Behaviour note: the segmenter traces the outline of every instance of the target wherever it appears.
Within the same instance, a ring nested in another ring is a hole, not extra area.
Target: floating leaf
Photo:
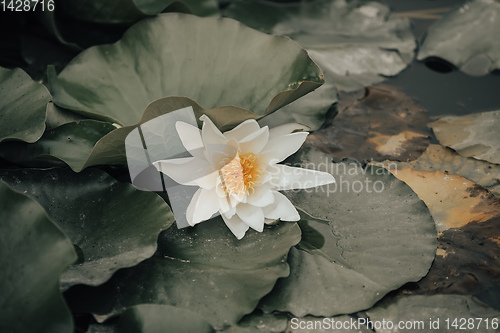
[[[161,12],[171,4],[174,0],[110,0],[104,2],[96,0],[85,1],[71,0],[58,3],[58,9],[63,10],[65,14],[74,19],[97,23],[112,24],[118,24],[133,23],[148,16],[155,15]]]
[[[428,206],[435,221],[439,232],[437,256],[427,276],[418,283],[417,293],[456,293],[470,295],[474,295],[490,305],[500,309],[500,295],[497,287],[500,283],[500,279],[496,273],[500,268],[497,258],[500,256],[500,200],[486,190],[472,182],[460,176],[444,174],[438,171],[433,172],[419,171],[408,168],[404,169],[390,169],[397,177],[407,183]]]
[[[431,144],[426,150],[418,159],[411,162],[404,162],[384,161],[380,163],[375,163],[375,165],[383,166],[387,168],[395,168],[397,169],[410,168],[421,171],[440,171],[447,174],[461,176],[489,190],[498,197],[500,197],[500,165],[495,164],[480,160],[461,156],[451,149],[439,145]]]
[[[428,146],[430,132],[427,127],[428,119],[426,111],[412,99],[399,89],[385,84],[374,87],[370,87],[365,90],[349,94],[345,93],[341,95],[337,114],[330,125],[308,136],[306,145],[312,146],[337,158],[353,158],[359,161],[374,160],[379,161],[385,159],[404,161],[412,160],[418,157]]]
[[[37,157],[52,156],[63,161],[73,168],[74,171],[81,171],[84,166],[86,156],[89,156],[97,141],[117,127],[109,123],[92,120],[82,120],[75,122],[67,123],[52,129],[45,133],[39,141],[29,146],[30,152],[33,156]]]
[[[406,326],[402,330],[398,326],[400,322],[405,325],[408,325],[408,330],[425,333],[426,332],[434,333],[465,332],[475,333],[478,332],[498,332],[498,322],[500,318],[500,312],[492,310],[486,306],[478,302],[469,296],[451,295],[435,295],[433,296],[416,296],[388,298],[372,309],[368,310],[367,314],[373,325],[377,320],[381,325],[383,320],[387,323],[391,322],[393,327],[389,328],[390,324],[385,325],[385,328],[377,328],[376,332],[386,333],[395,332],[400,332],[406,330]]]
[[[321,71],[302,48],[285,37],[270,36],[256,31],[230,19],[202,18],[186,14],[169,13],[141,21],[127,31],[119,42],[111,45],[103,45],[88,49],[79,55],[57,76],[52,72],[49,76],[50,87],[57,105],[94,118],[109,120],[125,125],[131,125],[137,123],[147,105],[156,99],[167,96],[188,96],[206,108],[228,105],[235,105],[251,110],[260,116],[271,113],[320,86],[323,82]],[[87,70],[81,71],[83,65]]]
[[[168,305],[143,304],[129,308],[123,312],[117,325],[116,333],[155,333],[165,332],[188,333],[192,332],[203,333],[209,333],[214,331],[208,323],[201,317],[192,311]]]
[[[416,42],[411,32],[409,22],[392,14],[387,6],[376,2],[347,1],[343,0],[318,0],[318,1],[283,4],[261,1],[233,1],[224,12],[225,15],[236,19],[251,27],[268,33],[289,36],[308,50],[310,55],[324,71],[328,82],[335,84],[339,90],[352,91],[383,81],[385,76],[395,75],[405,68],[413,59]],[[335,98],[334,92],[330,97]]]
[[[313,131],[318,129],[331,118],[328,111],[332,109],[334,104],[338,101],[338,95],[337,90],[333,84],[329,83],[325,83],[323,86],[305,96],[290,104],[285,106],[278,112],[273,113],[261,119],[259,123],[263,126],[267,125],[271,128],[287,123],[298,123],[306,125]]]
[[[36,10],[34,14],[38,20],[51,36],[61,44],[65,46],[67,52],[81,51],[94,45],[117,42],[127,29],[127,25],[120,25],[100,24],[75,20],[63,11],[42,11]],[[54,65],[54,62],[46,62],[45,65]],[[67,64],[72,57],[69,59],[65,59],[64,63]],[[42,51],[49,52],[54,52],[50,49]],[[40,55],[33,54],[39,58]],[[26,51],[29,46],[25,46]],[[56,5],[58,9],[60,5]]]
[[[17,190],[25,193],[39,202],[46,210],[48,214],[61,228],[73,243],[79,255],[79,261],[65,271],[61,278],[62,289],[78,283],[98,285],[108,280],[115,271],[121,268],[132,266],[152,256],[156,249],[157,237],[161,230],[168,228],[173,222],[174,218],[169,208],[162,199],[154,193],[139,191],[130,184],[120,184],[101,170],[90,170],[77,174],[67,169],[51,169],[47,170],[29,169],[1,170],[0,179]]]
[[[74,301],[73,308],[78,312],[91,310],[97,314],[109,316],[134,305],[148,303],[173,305],[196,312],[217,329],[236,324],[244,315],[252,312],[260,299],[270,291],[278,278],[287,276],[289,272],[286,256],[290,248],[300,240],[300,231],[296,223],[282,223],[265,229],[263,233],[249,231],[243,240],[237,240],[224,224],[221,218],[216,218],[190,228],[178,229],[173,226],[160,235],[157,255],[132,268],[121,270],[115,274],[109,282],[99,287],[74,287],[67,292],[68,299]]]
[[[0,330],[4,332],[40,332],[45,333],[73,332],[73,325],[71,315],[59,291],[59,277],[65,268],[73,263],[76,259],[76,255],[70,242],[60,229],[52,223],[41,206],[33,200],[7,187],[4,183],[0,182],[0,224],[2,228],[0,234],[0,264],[2,271],[0,278],[0,309],[1,313]]]
[[[47,113],[46,124],[47,130],[72,122],[81,120],[85,119],[85,118],[68,110],[61,108],[50,102],[47,106]]]
[[[430,27],[426,37],[419,51],[417,59],[421,60],[432,57],[440,57],[456,66],[467,74],[478,76],[500,68],[500,46],[498,42],[498,31],[500,31],[500,21],[498,17],[500,13],[500,2],[493,0],[475,0],[466,2],[448,13],[441,19],[437,21]]]
[[[437,138],[441,144],[452,148],[463,156],[476,158],[499,164],[500,164],[500,131],[498,131],[500,124],[500,111],[492,111],[488,112],[478,113],[461,116],[451,116],[443,117],[429,125],[433,130]]]
[[[35,142],[41,137],[45,129],[46,105],[52,99],[46,88],[40,83],[34,82],[22,69],[6,69],[0,67],[0,142],[6,140],[20,140],[28,142]]]
[[[236,325],[224,330],[224,332],[229,333],[276,333],[285,332],[287,328],[288,317],[284,314],[275,314],[271,315],[267,314],[262,314],[257,311],[246,316]]]
[[[273,292],[264,299],[261,305],[266,312],[275,310],[291,312],[295,316],[315,315],[322,316],[351,313],[371,307],[387,293],[410,281],[417,281],[426,274],[434,258],[436,247],[436,235],[434,223],[426,206],[407,185],[400,181],[383,168],[371,167],[364,169],[354,162],[331,163],[331,157],[311,149],[305,149],[290,163],[329,172],[336,177],[336,183],[326,187],[319,187],[314,191],[286,192],[287,197],[298,207],[307,208],[308,213],[331,222],[325,223],[309,221],[308,227],[315,229],[316,233],[305,231],[302,242],[290,251],[289,258],[291,273],[287,279],[279,280]]]
[[[219,9],[219,4],[217,0],[183,0],[179,3],[186,5],[190,13],[200,16],[220,16]]]

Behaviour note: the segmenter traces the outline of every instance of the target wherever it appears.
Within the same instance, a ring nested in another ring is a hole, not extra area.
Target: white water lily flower
[[[291,133],[301,126],[297,124],[287,124],[269,130],[267,126],[261,128],[256,120],[247,120],[228,132],[221,133],[208,116],[204,115],[199,119],[203,121],[202,131],[192,125],[182,122],[176,122],[176,129],[184,147],[193,157],[164,160],[153,163],[156,168],[180,184],[200,187],[194,195],[186,211],[186,219],[191,226],[209,219],[218,211],[228,227],[237,238],[241,239],[250,227],[262,233],[265,223],[269,224],[279,219],[283,221],[299,221],[299,215],[292,203],[278,191],[285,190],[310,188],[335,182],[334,177],[329,173],[277,164],[297,151],[306,139],[308,132]]]

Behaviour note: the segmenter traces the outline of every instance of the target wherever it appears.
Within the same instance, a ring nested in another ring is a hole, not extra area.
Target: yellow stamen
[[[239,196],[245,194],[250,194],[253,192],[253,188],[259,181],[259,179],[263,171],[256,162],[257,156],[251,152],[246,154],[238,154],[228,163],[221,168],[220,175],[224,191],[229,194],[233,194]]]

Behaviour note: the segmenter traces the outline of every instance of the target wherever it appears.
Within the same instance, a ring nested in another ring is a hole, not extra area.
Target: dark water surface
[[[428,111],[430,116],[435,116],[451,114],[459,115],[500,109],[500,77],[499,73],[478,77],[474,77],[463,73],[442,61],[436,61],[427,65],[422,62],[415,61],[399,75],[388,79],[385,83],[396,86],[402,89],[410,96],[414,97]],[[448,0],[386,0],[384,1],[395,13],[405,13],[436,8],[452,8],[461,4],[466,1]],[[428,28],[436,20],[432,19],[418,19],[412,18],[413,32],[418,40],[422,41]],[[431,70],[431,66],[437,68]]]

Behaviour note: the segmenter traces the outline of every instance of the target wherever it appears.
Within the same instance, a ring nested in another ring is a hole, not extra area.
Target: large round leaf
[[[232,17],[252,27],[268,33],[289,36],[303,46],[323,70],[328,79],[337,86],[339,90],[352,91],[384,80],[384,76],[395,75],[405,68],[413,58],[416,42],[411,32],[409,22],[392,14],[388,7],[376,2],[347,1],[343,0],[319,0],[308,2],[297,2],[289,4],[279,4],[263,1],[235,1],[224,11],[225,15]]]
[[[75,286],[66,293],[76,311],[91,311],[98,314],[112,315],[134,305],[148,303],[173,305],[196,312],[217,329],[236,324],[244,315],[252,312],[260,299],[270,291],[278,278],[288,276],[289,270],[286,258],[289,249],[300,240],[300,231],[296,223],[282,223],[272,227],[268,227],[261,233],[249,231],[242,240],[236,239],[225,225],[221,218],[216,218],[190,228],[178,229],[173,226],[160,235],[158,253],[153,257],[132,268],[121,270],[115,274],[109,282],[97,288]]]
[[[81,120],[64,124],[45,132],[41,139],[35,143],[28,146],[31,154],[35,157],[41,157],[52,156],[65,162],[75,171],[81,171],[87,158],[96,144],[103,136],[117,128],[110,123],[93,120]]]
[[[288,324],[288,319],[287,315],[283,314],[262,314],[261,311],[256,311],[251,314],[246,316],[236,325],[224,330],[224,332],[229,333],[276,333],[285,332],[287,328]]]
[[[366,313],[372,323],[385,321],[393,323],[391,328],[389,323],[383,328],[376,329],[376,332],[385,333],[408,331],[426,333],[434,333],[465,332],[469,333],[486,332],[498,332],[500,317],[500,312],[487,307],[469,296],[451,295],[436,295],[432,296],[416,296],[388,298]],[[402,328],[398,327],[402,323]]]
[[[472,114],[461,116],[449,116],[443,117],[430,124],[437,138],[442,145],[451,147],[460,154],[467,157],[472,157],[495,163],[500,165],[500,131],[498,131],[500,123],[500,110]]]
[[[71,243],[59,228],[52,223],[41,206],[33,200],[7,187],[4,183],[0,182],[0,264],[2,271],[0,275],[0,332],[31,332],[52,333],[73,332],[73,327],[71,315],[64,302],[59,290],[59,277],[65,268],[74,262],[77,257]]]
[[[98,23],[111,24],[116,24],[133,23],[147,16],[158,14],[171,4],[175,0],[109,0],[104,2],[97,0],[84,1],[74,0],[67,0],[59,3],[60,9],[64,10],[66,15],[73,17],[74,19]]]
[[[491,71],[500,69],[500,45],[498,41],[498,33],[500,29],[500,21],[498,17],[500,13],[500,2],[495,0],[476,0],[469,1],[449,12],[441,19],[431,26],[418,54],[418,60],[434,57],[439,57],[444,59],[458,67],[464,72],[471,75],[484,75]]]
[[[410,168],[403,169],[391,169],[395,176],[407,183],[427,205],[434,219],[439,233],[437,255],[427,276],[418,283],[417,293],[433,293],[437,292],[473,295],[493,306],[500,309],[500,292],[498,288],[500,278],[496,272],[500,269],[500,265],[497,259],[500,255],[500,200],[486,190],[474,183],[460,176],[447,174],[437,171],[431,172],[414,170]]]
[[[123,312],[117,325],[116,333],[161,333],[165,332],[188,333],[196,332],[199,333],[209,333],[214,331],[210,325],[202,318],[192,311],[176,307],[165,305],[144,304],[132,307]]]
[[[47,103],[51,100],[51,96],[45,87],[40,83],[34,82],[22,69],[6,69],[0,67],[0,142],[9,139],[30,142],[35,142],[41,137],[45,129],[45,123]]]
[[[76,114],[65,109],[58,107],[51,102],[47,106],[46,115],[47,117],[45,122],[47,130],[72,122],[85,119],[85,118],[78,114]]]
[[[472,158],[463,157],[451,149],[439,145],[431,144],[418,159],[411,162],[404,162],[384,161],[380,163],[373,163],[376,165],[383,166],[390,169],[397,169],[410,168],[421,171],[440,171],[447,174],[461,176],[487,189],[500,198],[500,183],[498,179],[500,176],[500,165]]]
[[[144,20],[129,29],[120,41],[114,44],[94,47],[82,52],[56,77],[54,72],[48,76],[55,104],[89,116],[113,121],[125,125],[135,124],[141,117],[143,110],[152,101],[165,96],[188,96],[207,109],[225,105],[237,105],[253,111],[259,115],[269,114],[320,86],[323,82],[321,71],[302,48],[285,37],[269,36],[249,28],[231,19],[201,18],[187,14],[177,14],[171,13]]]
[[[356,162],[331,163],[331,157],[311,149],[305,149],[290,163],[329,172],[336,177],[336,183],[309,191],[289,192],[285,193],[294,204],[307,210],[312,215],[322,219],[329,219],[328,223],[313,221],[301,225],[304,235],[302,242],[290,251],[289,260],[291,271],[290,277],[279,281],[272,293],[263,300],[262,307],[265,311],[277,310],[290,312],[296,316],[312,315],[321,316],[330,316],[355,312],[372,306],[387,293],[410,281],[417,281],[426,274],[433,260],[436,249],[436,230],[429,211],[425,205],[409,187],[382,168],[370,167],[363,169]]]
[[[90,170],[77,174],[68,169],[51,169],[47,170],[29,169],[0,171],[0,179],[38,201],[47,211],[49,216],[58,224],[74,244],[79,256],[79,261],[65,271],[61,278],[62,289],[81,282],[91,285],[98,285],[108,280],[115,271],[121,268],[132,266],[152,256],[156,249],[157,237],[161,230],[168,228],[173,222],[174,218],[167,204],[154,193],[139,191],[130,184],[121,184],[101,170]]]

